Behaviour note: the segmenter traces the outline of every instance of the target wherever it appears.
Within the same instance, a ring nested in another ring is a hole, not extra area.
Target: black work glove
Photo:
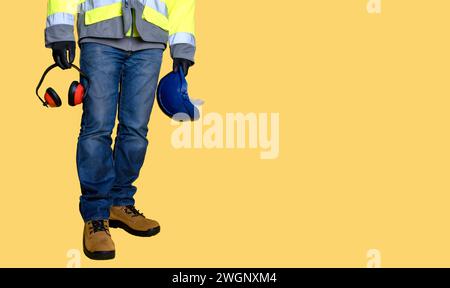
[[[51,47],[53,52],[52,54],[55,62],[60,68],[64,70],[67,69],[71,68],[71,64],[73,63],[75,57],[76,45],[75,41],[64,41],[60,42],[57,42],[53,43]]]
[[[188,68],[194,64],[192,61],[186,59],[180,58],[174,58],[173,61],[173,70],[174,72],[178,72],[179,67],[181,66],[183,70],[185,76],[187,76],[189,70],[190,69]]]

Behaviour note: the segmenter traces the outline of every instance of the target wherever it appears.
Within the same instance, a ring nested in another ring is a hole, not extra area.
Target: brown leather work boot
[[[94,220],[85,223],[83,240],[83,249],[86,256],[91,259],[96,260],[107,260],[115,258],[115,247],[110,234],[108,224],[108,220]]]
[[[130,206],[115,206],[111,207],[110,212],[110,218],[109,222],[111,228],[121,228],[133,235],[143,237],[149,237],[158,234],[160,231],[160,226],[158,222],[154,220],[148,219],[133,206],[129,205]]]

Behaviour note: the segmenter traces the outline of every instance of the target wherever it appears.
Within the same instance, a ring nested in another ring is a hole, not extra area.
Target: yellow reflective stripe
[[[48,1],[47,12],[47,16],[58,13],[64,13],[73,14],[73,15],[77,14],[77,9],[79,1],[80,0],[50,0]]]
[[[152,8],[148,6],[145,6],[142,17],[147,21],[154,24],[167,31],[169,30],[169,22],[167,18],[162,14]]]
[[[90,10],[85,13],[85,24],[88,25],[92,24],[117,17],[122,16],[122,4],[123,3],[119,2],[114,4],[101,7]]]

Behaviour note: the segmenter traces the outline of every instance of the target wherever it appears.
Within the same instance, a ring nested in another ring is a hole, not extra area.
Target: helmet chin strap
[[[183,68],[181,64],[179,67],[178,73],[180,77],[180,81],[183,83],[186,83],[182,88],[183,92],[187,94],[187,83],[184,74]],[[189,99],[189,100],[193,105],[198,106],[202,106],[205,102],[204,100],[200,99]]]
[[[190,101],[193,105],[198,106],[202,106],[205,102],[204,100],[200,99],[191,99]]]

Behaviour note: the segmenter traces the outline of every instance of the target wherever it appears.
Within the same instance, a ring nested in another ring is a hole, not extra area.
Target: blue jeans
[[[84,221],[96,220],[109,218],[109,210],[111,206],[135,205],[133,197],[137,189],[132,183],[137,179],[144,160],[148,144],[147,135],[150,116],[154,101],[162,59],[163,49],[150,49],[133,52],[128,52],[105,45],[94,43],[83,43],[81,47],[81,55],[80,64],[82,70],[90,80],[88,93],[84,99],[80,133],[78,140],[76,160],[82,195],[80,199],[80,211]],[[117,135],[115,139],[114,148],[111,148],[112,141],[111,134],[115,126],[116,114],[118,119]],[[86,84],[86,80],[82,79],[82,83]]]

